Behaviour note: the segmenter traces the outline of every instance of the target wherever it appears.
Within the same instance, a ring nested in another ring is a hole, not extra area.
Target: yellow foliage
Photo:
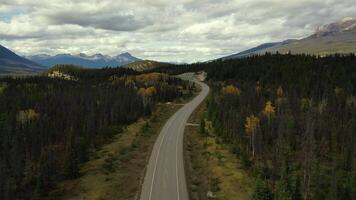
[[[146,89],[144,88],[140,88],[137,93],[137,94],[141,96],[145,96],[145,93]]]
[[[146,93],[149,97],[150,96],[157,93],[157,91],[155,87],[153,86],[149,87],[146,89]]]
[[[151,87],[146,88],[148,89],[142,88],[140,88],[137,93],[139,95],[144,97],[151,96],[157,93],[157,91],[155,87],[151,86]]]
[[[161,79],[162,75],[159,73],[147,73],[149,74],[144,74],[136,76],[136,79],[137,81],[146,83],[152,81],[159,81]]]
[[[309,108],[313,106],[313,102],[312,99],[308,98],[302,98],[301,103],[301,108],[304,110]]]
[[[284,96],[284,92],[282,87],[280,85],[277,89],[276,94],[277,92],[277,97],[276,104],[280,107],[286,102],[286,98]]]
[[[250,116],[246,118],[245,129],[246,133],[250,134],[254,134],[255,133],[257,128],[259,125],[259,118],[254,116],[255,115],[250,115]]]
[[[277,97],[282,98],[284,93],[282,88],[280,85],[277,89]]]
[[[17,122],[24,123],[37,120],[39,117],[39,113],[36,113],[35,110],[31,109],[27,109],[29,110],[23,110],[19,111],[16,117],[17,118]]]
[[[266,104],[266,105],[263,112],[265,115],[269,116],[269,117],[275,113],[275,107],[273,106],[271,101],[267,101]]]
[[[240,95],[241,92],[240,89],[232,85],[229,85],[224,87],[223,88],[222,90],[223,94],[239,95]]]

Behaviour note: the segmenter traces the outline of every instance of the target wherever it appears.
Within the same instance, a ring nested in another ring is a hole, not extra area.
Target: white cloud
[[[175,1],[163,0],[52,0],[0,0],[0,43],[21,54],[27,54],[47,53],[51,54],[62,53],[101,53],[114,55],[126,51],[130,52],[136,56],[147,59],[153,59],[165,61],[186,61],[190,62],[210,59],[236,52],[266,42],[270,42],[293,38],[300,38],[312,33],[316,26],[338,20],[344,17],[356,15],[356,6],[353,0],[302,0],[294,1],[272,0],[181,0]]]

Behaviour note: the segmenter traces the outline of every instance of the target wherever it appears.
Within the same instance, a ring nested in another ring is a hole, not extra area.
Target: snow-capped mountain
[[[134,62],[139,60],[141,60],[137,58],[126,52],[115,56],[111,56],[100,54],[88,55],[81,53],[76,55],[66,54],[58,54],[54,56],[43,54],[36,55],[32,56],[28,56],[27,58],[44,66],[51,67],[58,64],[69,64],[78,65],[91,68],[114,67],[120,66]]]
[[[319,37],[322,36],[326,36],[331,34],[335,34],[347,31],[352,31],[350,30],[356,29],[356,18],[350,17],[348,17],[336,22],[325,25],[317,27],[317,29],[314,35]]]
[[[356,53],[356,17],[348,17],[339,21],[317,27],[316,31],[311,35],[302,39],[298,39],[286,40],[282,42],[269,43],[263,44],[258,46],[239,53],[224,57],[221,59],[232,59],[244,57],[252,55],[261,54],[268,52],[274,53],[278,51],[280,53],[286,53],[290,52],[296,54],[304,53],[308,54],[321,55],[325,55],[338,53],[342,54],[349,53]]]

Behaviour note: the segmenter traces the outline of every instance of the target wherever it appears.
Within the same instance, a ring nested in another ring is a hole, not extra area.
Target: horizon
[[[190,0],[181,1],[177,4],[163,1],[135,1],[127,3],[108,0],[98,2],[94,0],[88,1],[54,1],[48,2],[39,0],[35,2],[27,1],[16,1],[4,0],[0,6],[0,44],[23,56],[46,54],[50,55],[67,54],[77,55],[81,53],[88,55],[100,54],[114,56],[127,52],[140,59],[167,62],[182,62],[189,63],[206,61],[235,53],[266,43],[302,38],[312,34],[320,26],[352,16],[356,13],[356,5],[350,0],[345,0],[341,2],[334,0],[326,2],[321,0],[309,1],[285,2],[278,0],[268,2],[260,0],[248,1],[239,1],[226,0],[218,2],[207,0],[198,3]],[[118,9],[123,12],[118,13]]]

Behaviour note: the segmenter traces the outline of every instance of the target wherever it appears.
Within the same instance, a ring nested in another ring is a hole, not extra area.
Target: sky
[[[356,17],[356,3],[352,0],[205,0],[0,0],[0,44],[14,51],[20,55],[51,54],[67,53],[76,54],[80,53],[93,54],[100,53],[110,55],[116,55],[127,51],[138,58],[170,62],[188,62],[205,61],[238,52],[258,45],[262,43],[280,41],[291,38],[300,38],[310,35],[316,30],[317,26],[340,20],[346,17]]]

